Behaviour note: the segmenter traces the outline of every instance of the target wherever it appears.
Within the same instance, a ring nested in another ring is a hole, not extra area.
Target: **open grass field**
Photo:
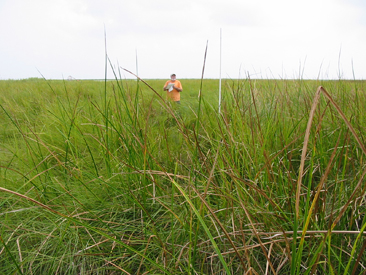
[[[162,88],[166,80],[147,80],[148,85],[142,81],[130,80],[90,81],[47,81],[42,79],[0,81],[0,274],[290,274],[366,274],[365,201],[366,184],[365,177],[366,81],[256,80],[223,80],[221,113],[218,113],[218,80],[198,80],[182,79],[181,105],[167,103]]]

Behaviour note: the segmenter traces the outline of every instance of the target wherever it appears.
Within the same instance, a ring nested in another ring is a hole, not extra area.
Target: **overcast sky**
[[[336,79],[340,77],[344,79],[366,79],[366,0],[360,0],[224,0],[192,0],[178,1],[154,0],[0,0],[0,79],[19,79],[43,76],[48,79],[66,79],[70,76],[79,79],[103,79],[105,74],[105,33],[108,56],[114,68],[125,68],[145,79],[158,78],[167,79],[171,73],[176,73],[178,78],[201,78],[206,42],[208,47],[204,78],[220,78],[220,28],[222,35],[222,57],[221,74],[223,78],[269,78]],[[122,78],[134,78],[123,71]],[[108,66],[108,77],[113,78],[110,66]]]

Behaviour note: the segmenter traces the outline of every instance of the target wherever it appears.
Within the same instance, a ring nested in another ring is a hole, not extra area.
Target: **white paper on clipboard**
[[[174,85],[176,84],[172,83],[169,83],[167,86],[168,91],[170,92],[174,89]]]

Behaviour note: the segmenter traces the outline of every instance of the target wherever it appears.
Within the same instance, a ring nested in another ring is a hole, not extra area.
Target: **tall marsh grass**
[[[365,81],[255,80],[223,80],[221,113],[218,113],[218,80],[181,80],[184,88],[180,106],[166,101],[162,90],[165,80],[136,81],[119,79],[112,81],[50,81],[33,79],[17,81],[0,81],[0,224],[0,273],[5,274],[360,274],[366,273],[365,206],[365,104]]]

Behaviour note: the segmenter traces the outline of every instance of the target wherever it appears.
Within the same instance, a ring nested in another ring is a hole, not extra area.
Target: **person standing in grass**
[[[173,101],[179,104],[180,104],[180,93],[183,90],[182,85],[180,81],[176,79],[176,75],[172,73],[171,78],[171,79],[166,82],[163,89],[165,90],[163,91],[167,91],[167,97]]]

